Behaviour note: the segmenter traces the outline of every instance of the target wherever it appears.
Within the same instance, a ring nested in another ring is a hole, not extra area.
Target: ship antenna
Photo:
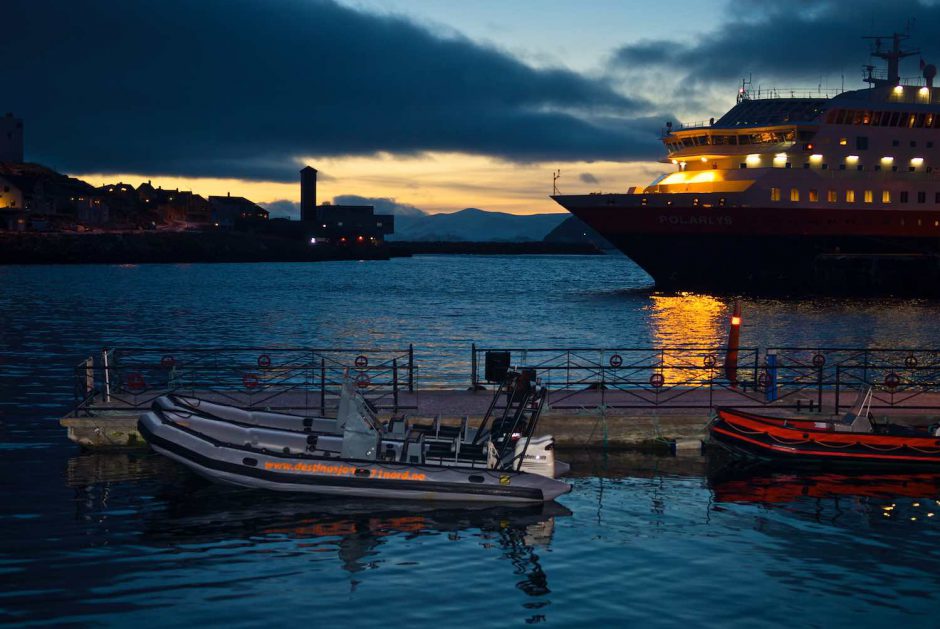
[[[557,186],[557,181],[560,177],[560,169],[553,172],[553,196],[557,196],[559,193]]]

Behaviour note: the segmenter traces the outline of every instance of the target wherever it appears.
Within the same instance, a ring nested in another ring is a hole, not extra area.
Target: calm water
[[[0,267],[0,621],[41,624],[168,625],[217,624],[255,626],[298,621],[316,626],[470,626],[627,624],[744,627],[786,624],[797,626],[936,626],[940,551],[940,477],[730,476],[699,460],[633,460],[577,455],[574,492],[548,508],[474,509],[295,499],[210,486],[156,456],[86,455],[71,445],[55,422],[72,400],[71,366],[103,345],[276,345],[401,347],[413,342],[424,379],[443,373],[469,381],[469,344],[531,346],[631,346],[712,342],[722,334],[730,302],[705,295],[651,295],[646,277],[621,257],[442,257],[375,262],[298,265]],[[940,346],[937,303],[893,300],[797,302],[745,299],[744,345]]]

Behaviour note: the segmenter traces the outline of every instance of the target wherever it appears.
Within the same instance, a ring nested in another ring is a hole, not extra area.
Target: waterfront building
[[[210,212],[210,219],[214,226],[221,228],[230,229],[241,223],[250,223],[258,221],[267,221],[269,217],[269,212],[263,208],[243,197],[233,196],[229,193],[225,196],[209,196],[208,201]]]
[[[300,171],[301,187],[301,221],[308,227],[306,231],[312,244],[321,241],[344,245],[377,245],[383,243],[386,236],[394,233],[394,215],[386,214],[375,214],[374,205],[334,205],[328,202],[317,205],[317,170],[308,165]]]

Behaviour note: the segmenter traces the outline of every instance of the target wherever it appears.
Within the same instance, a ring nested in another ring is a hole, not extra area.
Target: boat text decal
[[[733,221],[731,216],[712,216],[708,215],[692,216],[664,215],[660,215],[658,218],[660,224],[683,225],[709,225],[726,226],[731,225]]]
[[[265,469],[270,470],[330,475],[337,476],[356,476],[357,468],[353,466],[329,464],[295,462],[297,463],[267,461],[264,465]],[[373,478],[420,481],[426,481],[426,475],[421,473],[415,473],[408,471],[397,471],[378,469],[371,469],[369,477]]]

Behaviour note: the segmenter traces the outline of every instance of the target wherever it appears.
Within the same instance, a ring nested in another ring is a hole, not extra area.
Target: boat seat
[[[455,443],[451,441],[443,441],[431,440],[427,442],[426,457],[433,459],[456,459]]]

